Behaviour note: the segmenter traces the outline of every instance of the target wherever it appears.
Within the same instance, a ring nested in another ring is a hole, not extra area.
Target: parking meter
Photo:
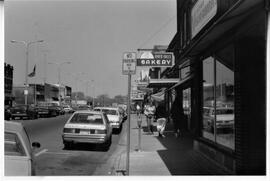
[[[139,128],[141,128],[142,120],[140,115],[140,118],[137,119],[137,124]]]

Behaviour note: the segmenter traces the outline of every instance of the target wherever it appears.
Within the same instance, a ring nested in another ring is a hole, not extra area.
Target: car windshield
[[[94,124],[99,125],[103,124],[102,116],[100,114],[86,113],[76,113],[72,118],[70,121],[70,123],[81,124]]]
[[[117,111],[116,110],[104,109],[101,111],[108,115],[117,115]]]
[[[26,109],[26,106],[22,105],[18,105],[13,108],[20,109]]]
[[[233,114],[233,110],[231,109],[219,109],[217,110],[216,111],[217,115],[229,114]]]

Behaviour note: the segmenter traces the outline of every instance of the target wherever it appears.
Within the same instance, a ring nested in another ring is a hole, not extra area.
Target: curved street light
[[[40,43],[44,42],[44,40],[30,41],[31,42],[22,41],[12,40],[9,42],[14,43],[20,43],[24,45],[26,49],[26,65],[25,78],[25,105],[27,105],[27,100],[28,92],[26,92],[27,89],[28,91],[28,70],[29,54],[29,46],[32,44],[36,43]]]

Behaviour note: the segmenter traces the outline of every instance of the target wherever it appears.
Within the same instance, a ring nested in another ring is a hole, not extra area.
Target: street
[[[112,140],[112,144],[109,150],[106,152],[101,149],[97,146],[91,145],[75,145],[72,149],[68,150],[64,149],[61,136],[63,127],[65,123],[71,114],[56,117],[48,118],[41,118],[34,120],[18,120],[23,123],[29,135],[31,142],[37,141],[42,145],[39,149],[35,151],[36,157],[36,175],[41,176],[55,176],[78,175],[110,175],[113,173],[112,168],[115,160],[117,156],[117,152],[121,152],[125,147],[123,145],[119,145],[118,143],[125,133],[125,129],[124,128],[120,134],[113,134]]]

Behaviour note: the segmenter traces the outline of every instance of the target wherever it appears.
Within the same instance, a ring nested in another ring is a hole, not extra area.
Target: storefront
[[[242,175],[264,175],[266,170],[266,24],[267,20],[266,1],[241,0],[237,1],[206,0],[202,1],[187,0],[187,1],[177,1],[178,32],[170,44],[168,49],[173,50],[176,58],[176,64],[173,68],[165,70],[161,75],[165,77],[175,70],[179,70],[180,82],[167,90],[171,92],[171,97],[176,97],[188,117],[186,129],[195,135],[194,148],[202,153],[214,161],[220,166],[228,170],[233,174]],[[186,73],[188,76],[181,79]],[[175,96],[172,92],[176,92]]]

